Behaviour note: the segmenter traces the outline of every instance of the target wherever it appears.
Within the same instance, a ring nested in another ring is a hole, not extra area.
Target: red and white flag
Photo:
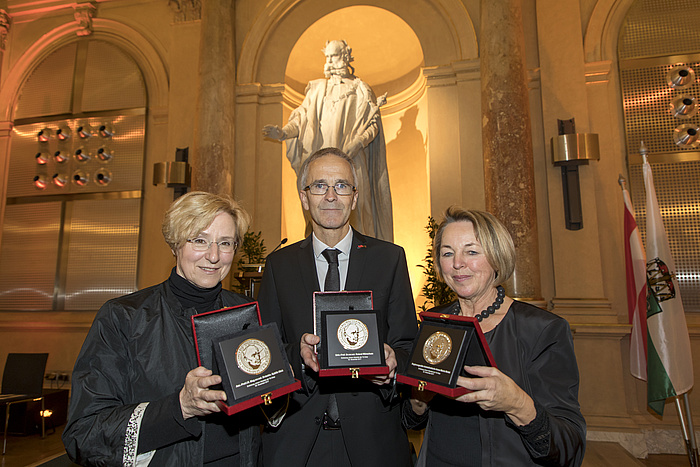
[[[647,329],[646,321],[647,299],[646,258],[641,237],[634,214],[634,209],[624,179],[621,175],[619,181],[622,188],[624,207],[624,238],[627,296],[629,322],[632,326],[630,341],[630,371],[633,376],[642,380],[647,380]]]

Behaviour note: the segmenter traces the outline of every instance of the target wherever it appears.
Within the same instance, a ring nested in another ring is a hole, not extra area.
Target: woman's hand
[[[533,400],[510,378],[496,368],[480,366],[464,366],[465,371],[479,378],[458,377],[457,385],[473,391],[456,399],[463,402],[476,402],[481,409],[489,411],[498,411],[506,413],[516,425],[523,426],[529,424],[536,416],[536,411]]]
[[[208,387],[221,383],[221,377],[218,375],[213,375],[212,371],[200,366],[190,371],[186,376],[185,383],[179,395],[181,409],[183,417],[185,420],[195,416],[201,416],[221,411],[215,401],[226,401],[226,395],[224,391],[216,390],[210,390]]]
[[[435,393],[431,391],[419,391],[416,387],[412,387],[412,392],[410,400],[413,412],[420,416],[424,414],[428,407],[429,402],[432,400],[435,395]]]

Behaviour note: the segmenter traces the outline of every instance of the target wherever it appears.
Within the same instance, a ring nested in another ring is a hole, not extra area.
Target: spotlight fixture
[[[105,162],[106,162],[112,159],[113,155],[109,149],[109,148],[102,147],[97,150],[97,157],[100,161]]]
[[[104,138],[111,138],[114,134],[112,129],[107,125],[104,124],[99,127],[99,135]]]
[[[674,67],[667,73],[666,77],[667,83],[670,87],[675,88],[683,88],[692,85],[695,81],[695,74],[694,70],[690,67],[685,65],[679,65]]]
[[[64,174],[59,173],[55,173],[52,178],[52,182],[58,187],[63,187],[67,184],[68,180],[66,175]]]
[[[51,136],[51,131],[49,128],[45,128],[40,130],[37,134],[37,140],[41,143],[43,143],[48,142]]]
[[[85,186],[89,181],[89,179],[85,173],[81,171],[76,171],[73,175],[73,183],[78,186]]]
[[[88,153],[83,150],[83,148],[77,148],[74,154],[74,158],[79,162],[84,162],[88,161],[90,157]]]
[[[61,141],[65,141],[69,139],[70,137],[70,129],[67,127],[61,127],[56,130],[56,135],[57,139]]]
[[[673,116],[680,119],[688,119],[696,115],[697,111],[696,99],[694,97],[686,95],[682,95],[673,99],[670,103],[670,111]]]
[[[49,159],[49,155],[47,153],[43,152],[39,152],[35,154],[35,159],[38,165],[46,165]]]
[[[58,163],[63,163],[67,161],[68,160],[68,156],[66,154],[59,150],[57,150],[54,154],[54,160]]]
[[[696,148],[700,143],[700,127],[695,124],[685,124],[677,127],[674,131],[673,137],[676,145],[682,148]]]
[[[111,182],[112,176],[111,172],[108,170],[104,168],[98,170],[95,174],[95,182],[99,185],[103,185],[103,186],[107,185]]]
[[[90,129],[87,125],[82,125],[77,128],[77,130],[78,136],[82,139],[86,139],[90,137],[91,135]]]
[[[33,183],[36,188],[42,190],[46,188],[48,184],[47,179],[46,181],[46,176],[42,175],[36,175],[33,179]]]

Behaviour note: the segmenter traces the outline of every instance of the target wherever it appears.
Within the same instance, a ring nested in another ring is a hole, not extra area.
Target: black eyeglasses
[[[334,185],[329,185],[325,183],[314,183],[309,185],[304,188],[305,192],[307,190],[313,195],[324,195],[327,193],[328,189],[332,187],[337,195],[342,196],[347,196],[353,194],[356,189],[355,187],[347,183],[339,182]]]

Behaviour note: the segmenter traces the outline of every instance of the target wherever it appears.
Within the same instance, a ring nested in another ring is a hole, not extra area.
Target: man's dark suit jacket
[[[353,466],[410,466],[408,441],[400,420],[400,403],[390,383],[381,387],[361,378],[357,380],[346,377],[320,377],[308,368],[305,376],[300,355],[300,340],[303,333],[313,333],[313,291],[320,291],[313,252],[312,236],[268,256],[259,296],[259,302],[263,323],[277,322],[286,345],[295,375],[303,382],[303,388],[292,396],[286,416],[278,429],[267,429],[263,436],[264,466],[304,466],[317,436],[328,401],[328,393],[336,394],[344,441]],[[415,310],[404,250],[393,244],[362,235],[354,230],[345,290],[372,290],[374,308],[378,313],[378,324],[386,342],[394,349],[400,369],[406,364],[416,330]]]

